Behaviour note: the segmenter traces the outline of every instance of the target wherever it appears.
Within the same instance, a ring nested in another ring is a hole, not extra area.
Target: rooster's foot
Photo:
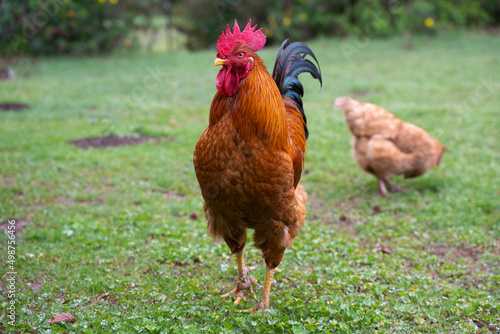
[[[244,267],[242,271],[239,275],[236,288],[229,292],[220,296],[223,298],[226,298],[233,294],[236,296],[236,301],[235,299],[234,304],[238,304],[242,299],[251,295],[252,298],[256,299],[257,297],[252,285],[256,285],[260,290],[262,287],[257,280],[249,276],[250,272],[255,270],[261,266],[260,266],[249,267],[251,268]]]

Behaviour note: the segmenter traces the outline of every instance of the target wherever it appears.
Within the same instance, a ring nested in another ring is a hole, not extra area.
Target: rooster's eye
[[[240,58],[244,56],[244,53],[243,52],[239,52],[237,55],[238,58]]]

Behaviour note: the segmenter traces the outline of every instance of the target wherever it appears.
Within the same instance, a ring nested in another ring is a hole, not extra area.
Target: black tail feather
[[[318,79],[322,86],[322,79],[318,61],[310,48],[303,43],[297,42],[290,44],[287,38],[282,44],[278,52],[272,74],[273,78],[278,86],[283,97],[288,96],[296,103],[301,113],[305,123],[307,123],[307,121],[303,107],[302,97],[304,93],[303,85],[298,78],[299,75],[306,72],[311,74],[313,78]],[[318,66],[309,60],[304,58],[308,55],[311,56]],[[308,131],[305,125],[306,139],[308,136]]]

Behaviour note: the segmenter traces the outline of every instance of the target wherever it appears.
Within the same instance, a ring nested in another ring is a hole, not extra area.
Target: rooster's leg
[[[378,180],[379,192],[382,195],[386,195],[388,192],[385,185],[383,180],[379,178],[376,180]]]
[[[260,311],[264,309],[268,309],[269,307],[270,292],[273,278],[275,269],[271,269],[267,267],[266,270],[266,277],[265,282],[260,300],[255,308],[245,310],[245,312],[252,312],[254,313]]]
[[[271,269],[267,267],[266,270],[266,277],[263,290],[262,293],[261,298],[256,308],[256,311],[269,308],[269,302],[271,286],[274,274],[275,269]]]
[[[238,272],[238,276],[236,288],[220,297],[226,298],[233,294],[236,296],[235,304],[238,304],[242,299],[248,295],[245,291],[247,291],[251,294],[253,294],[252,298],[256,298],[256,295],[253,289],[252,285],[255,284],[259,286],[256,279],[251,278],[249,275],[250,272],[256,270],[260,265],[249,268],[245,266],[244,259],[244,249],[237,253],[236,253]]]

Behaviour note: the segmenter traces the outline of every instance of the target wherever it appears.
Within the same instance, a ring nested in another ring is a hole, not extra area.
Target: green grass
[[[4,329],[27,333],[265,333],[447,333],[498,332],[500,327],[500,153],[499,146],[500,65],[498,37],[477,34],[463,34],[428,38],[373,40],[361,44],[351,40],[326,39],[308,43],[319,59],[324,81],[323,88],[305,74],[301,78],[306,88],[305,105],[310,132],[304,184],[310,196],[306,222],[277,270],[271,296],[271,310],[266,314],[238,313],[257,304],[252,298],[236,306],[218,295],[233,288],[236,276],[235,261],[224,243],[215,243],[207,235],[200,194],[192,164],[192,152],[201,132],[206,127],[218,69],[212,66],[216,51],[172,54],[141,54],[92,58],[45,58],[14,67],[18,78],[10,82],[0,82],[0,101],[27,102],[32,108],[22,112],[0,113],[0,220],[24,219],[30,222],[16,238],[17,326],[8,326],[6,285],[0,283],[3,310],[0,320]],[[381,105],[403,119],[421,126],[448,147],[440,167],[414,180],[394,180],[409,191],[379,197],[374,177],[363,173],[350,156],[350,136],[342,112],[333,108],[334,99],[345,94]],[[164,139],[135,146],[84,150],[67,144],[71,140],[109,134],[159,136]],[[2,230],[0,275],[6,284],[8,234]],[[51,326],[45,322],[59,312],[73,313],[77,323]],[[250,243],[245,256],[250,265],[260,263],[260,253]],[[271,70],[277,48],[268,48],[259,52]],[[343,56],[341,45],[357,45],[349,59]],[[391,255],[374,251],[377,246],[391,247]],[[261,267],[254,276],[263,282],[265,270]],[[374,206],[380,206],[380,214],[374,214]]]

